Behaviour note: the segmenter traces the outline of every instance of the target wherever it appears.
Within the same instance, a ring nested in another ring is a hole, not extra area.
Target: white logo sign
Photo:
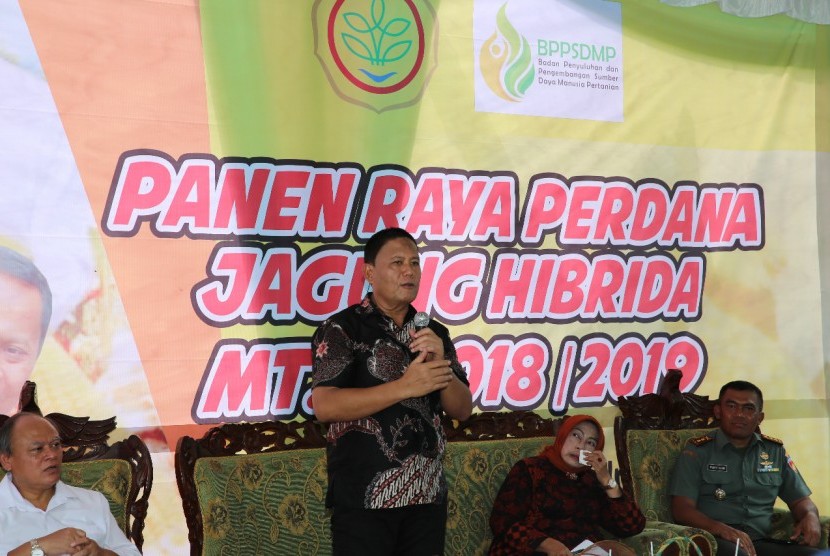
[[[477,111],[619,122],[623,121],[623,76],[621,4],[603,0],[474,0],[475,106]]]

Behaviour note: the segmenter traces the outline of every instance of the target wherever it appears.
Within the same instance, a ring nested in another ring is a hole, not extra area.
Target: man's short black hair
[[[723,385],[719,393],[718,402],[722,400],[724,395],[727,390],[732,390],[745,392],[750,391],[754,392],[757,396],[759,401],[759,406],[758,411],[761,411],[763,407],[763,395],[761,390],[757,386],[750,382],[742,380],[734,380]]]
[[[417,242],[413,236],[405,230],[395,227],[391,227],[379,231],[372,235],[365,245],[364,252],[364,264],[369,264],[374,265],[377,255],[383,246],[390,241],[395,239],[404,238],[408,239],[414,243],[417,249]]]
[[[11,454],[13,429],[15,425],[20,419],[31,416],[42,417],[36,413],[28,412],[19,412],[6,420],[0,428],[0,454],[10,456]]]
[[[23,282],[34,287],[39,291],[41,299],[41,326],[40,345],[42,346],[49,327],[52,311],[52,294],[48,282],[45,277],[33,262],[16,251],[4,246],[0,246],[0,274],[6,275]]]

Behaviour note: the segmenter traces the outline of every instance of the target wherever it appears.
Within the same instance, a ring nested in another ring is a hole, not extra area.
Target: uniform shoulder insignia
[[[692,438],[688,441],[694,445],[699,447],[715,439],[712,437],[707,435],[703,435],[698,437]]]
[[[768,441],[779,445],[783,445],[784,443],[783,441],[777,438],[773,437],[764,434],[760,434],[763,439]]]

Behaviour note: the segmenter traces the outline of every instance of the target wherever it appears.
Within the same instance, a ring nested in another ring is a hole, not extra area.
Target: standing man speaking
[[[447,508],[447,489],[441,464],[446,442],[441,422],[442,412],[461,421],[469,417],[473,405],[468,383],[446,328],[433,320],[416,325],[413,300],[417,297],[421,275],[420,261],[416,241],[406,230],[390,227],[371,236],[364,249],[364,275],[372,290],[362,301],[332,316],[319,327],[313,338],[313,408],[318,419],[329,424],[327,439],[328,488],[326,505],[332,509],[331,526],[334,555],[400,555],[423,556],[443,553]]]

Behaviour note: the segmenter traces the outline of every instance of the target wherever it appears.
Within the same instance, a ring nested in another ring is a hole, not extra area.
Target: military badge
[[[780,472],[780,468],[774,467],[774,462],[769,459],[769,455],[765,452],[761,451],[759,455],[759,460],[757,472],[760,473],[776,473]]]

